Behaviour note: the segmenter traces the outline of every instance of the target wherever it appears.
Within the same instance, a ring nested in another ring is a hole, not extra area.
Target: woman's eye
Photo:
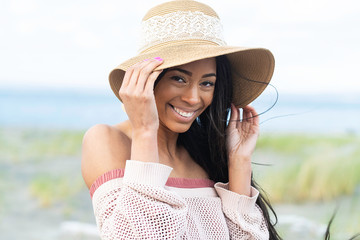
[[[185,82],[184,78],[183,78],[179,76],[174,76],[170,78],[178,82]]]
[[[206,82],[202,82],[202,85],[206,87],[210,87],[214,86],[214,82],[208,81],[204,81]]]

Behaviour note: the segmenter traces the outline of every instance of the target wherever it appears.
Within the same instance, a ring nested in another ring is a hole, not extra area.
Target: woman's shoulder
[[[125,167],[126,160],[130,158],[131,146],[131,127],[129,122],[127,121],[112,126],[103,124],[98,124],[87,130],[83,138],[82,149],[82,156],[81,165],[83,177],[88,187],[101,175],[111,170]]]
[[[99,135],[105,137],[123,137],[128,140],[132,139],[131,138],[131,124],[129,120],[126,120],[126,121],[113,125],[101,124],[97,124],[93,126],[87,130],[84,136],[84,138],[88,136],[89,135]]]

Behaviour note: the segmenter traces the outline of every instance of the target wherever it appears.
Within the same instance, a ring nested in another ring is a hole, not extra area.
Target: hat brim
[[[233,86],[233,97],[232,101],[237,107],[241,108],[247,105],[257,98],[264,90],[270,81],[273,74],[275,61],[273,55],[269,50],[262,48],[250,48],[226,46],[220,46],[208,44],[198,44],[190,43],[188,44],[162,46],[161,49],[140,54],[122,63],[111,72],[109,76],[109,82],[114,93],[120,101],[119,92],[126,70],[131,66],[138,62],[155,57],[160,57],[165,61],[156,70],[164,69],[185,64],[202,59],[225,55],[227,56],[231,66]]]

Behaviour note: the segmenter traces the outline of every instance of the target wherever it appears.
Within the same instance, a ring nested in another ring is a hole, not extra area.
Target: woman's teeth
[[[180,115],[184,117],[190,117],[195,113],[193,112],[186,112],[179,109],[175,107],[172,108]]]

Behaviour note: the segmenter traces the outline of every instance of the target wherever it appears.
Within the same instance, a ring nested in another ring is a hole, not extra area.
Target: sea
[[[96,124],[102,123],[111,125],[126,120],[127,116],[123,109],[122,104],[111,91],[105,92],[70,90],[54,90],[0,89],[0,128],[25,128],[64,129],[85,130]],[[262,132],[279,133],[299,133],[332,134],[360,134],[360,94],[298,94],[274,93],[265,93],[252,103],[260,115],[260,128]]]

